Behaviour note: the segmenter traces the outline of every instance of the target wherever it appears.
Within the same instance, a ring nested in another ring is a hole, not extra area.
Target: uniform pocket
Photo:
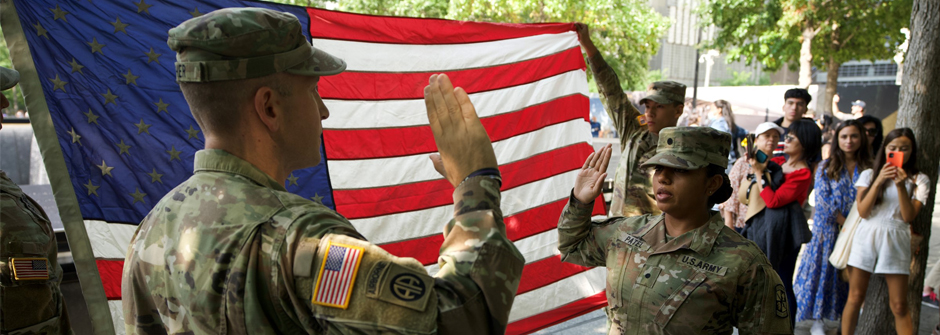
[[[39,326],[51,324],[53,319],[58,320],[58,302],[57,291],[53,287],[54,283],[21,281],[14,287],[1,287],[4,302],[1,307],[4,318],[2,325],[2,332],[12,334],[31,333],[27,330],[38,329],[45,329]],[[44,332],[34,332],[40,335]]]
[[[670,320],[678,313],[681,306],[688,300],[695,295],[695,291],[707,278],[705,273],[695,271],[693,276],[685,281],[685,283],[677,289],[664,301],[655,318],[655,322],[662,328],[669,324]],[[688,317],[681,319],[685,322],[695,322],[700,319],[702,324],[711,319],[705,315],[713,311],[708,311],[707,304],[700,304],[704,308],[700,311],[696,311],[692,313],[685,313]]]

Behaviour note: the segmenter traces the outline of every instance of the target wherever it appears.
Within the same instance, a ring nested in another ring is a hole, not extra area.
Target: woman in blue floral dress
[[[860,171],[870,168],[872,164],[864,127],[855,120],[848,120],[838,126],[835,139],[839,145],[831,145],[829,158],[818,165],[815,172],[815,212],[813,218],[813,236],[804,251],[794,287],[798,307],[795,321],[817,320],[812,329],[813,333],[820,333],[823,329],[822,319],[839,320],[847,298],[849,284],[840,278],[838,272],[828,261],[841,227],[855,200],[856,192],[854,185]]]

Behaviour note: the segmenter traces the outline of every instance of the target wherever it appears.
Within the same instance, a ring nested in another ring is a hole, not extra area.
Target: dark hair
[[[886,145],[898,137],[907,137],[911,142],[911,154],[907,162],[902,167],[910,178],[919,173],[917,166],[917,145],[914,133],[910,128],[897,128],[888,133],[879,149],[872,167],[873,173],[870,182],[873,182],[878,176],[886,161]],[[884,190],[888,184],[884,184],[878,194],[876,200],[875,205],[879,204]]]
[[[784,101],[791,98],[798,98],[803,100],[807,104],[811,103],[812,97],[806,89],[800,88],[795,88],[785,91]]]
[[[838,142],[839,133],[844,129],[850,127],[855,127],[860,134],[861,144],[855,154],[856,167],[861,171],[870,168],[872,164],[870,150],[864,128],[861,123],[856,120],[848,120],[843,122],[836,128],[834,142],[830,147],[829,159],[826,164],[826,168],[825,172],[828,178],[832,180],[839,180],[841,177],[841,172],[845,169],[846,155],[844,151],[839,147]],[[850,175],[853,172],[849,171]]]
[[[733,191],[728,175],[725,173],[726,167],[712,164],[709,164],[706,169],[706,178],[710,178],[717,175],[721,175],[723,179],[723,183],[721,187],[708,197],[708,206],[712,207],[717,204],[725,202],[732,195]]]
[[[818,126],[812,121],[808,119],[800,119],[795,121],[789,126],[788,133],[793,135],[799,140],[803,150],[802,159],[808,164],[814,163],[820,153],[822,142],[821,144],[822,135]]]
[[[715,106],[720,109],[721,115],[725,120],[730,130],[731,134],[735,134],[736,125],[735,122],[732,110],[731,105],[728,101],[724,100],[718,100],[714,102]]]
[[[883,126],[881,120],[873,116],[868,115],[864,115],[856,120],[859,124],[863,126],[868,123],[874,123],[875,125],[876,133],[870,147],[873,155],[877,152],[874,152],[882,146],[882,142],[884,138],[883,130]]]

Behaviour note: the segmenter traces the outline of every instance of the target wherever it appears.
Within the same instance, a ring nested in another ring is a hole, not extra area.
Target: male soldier
[[[57,261],[57,243],[49,218],[38,203],[24,193],[4,172],[0,170],[0,301],[0,334],[72,334],[59,285],[62,279],[63,272]],[[19,72],[0,66],[0,91],[4,91],[16,85],[19,79]],[[0,109],[7,108],[10,104],[6,97],[0,93]]]
[[[683,111],[686,86],[677,82],[667,81],[655,82],[649,86],[646,97],[639,101],[646,106],[645,115],[641,115],[621,88],[618,76],[606,62],[592,41],[587,24],[577,23],[576,27],[581,45],[587,54],[601,98],[619,134],[622,153],[615,175],[613,198],[611,202],[610,216],[633,216],[645,214],[660,214],[655,204],[649,173],[641,165],[655,153],[659,131],[664,128],[675,126]]]
[[[445,176],[455,187],[455,218],[443,227],[445,239],[440,250],[440,272],[432,278],[417,260],[395,257],[365,240],[345,218],[320,204],[286,192],[283,182],[291,171],[318,164],[322,121],[330,115],[316,89],[320,76],[333,75],[345,70],[345,62],[311,46],[305,39],[299,20],[291,14],[256,8],[221,9],[184,22],[169,31],[168,46],[177,52],[177,79],[194,116],[206,136],[205,150],[197,151],[193,176],[168,193],[142,222],[129,247],[122,283],[127,334],[208,333],[251,334],[451,333],[470,334],[503,333],[522,271],[523,257],[506,237],[500,209],[499,173],[492,146],[465,91],[453,87],[446,75],[432,75],[424,97]]]

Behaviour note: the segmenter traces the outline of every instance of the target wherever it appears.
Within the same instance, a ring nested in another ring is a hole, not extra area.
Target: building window
[[[839,68],[839,77],[861,77],[869,75],[869,68],[872,66],[869,64],[864,64],[860,65],[844,65]]]
[[[896,63],[885,63],[883,64],[874,64],[874,76],[897,76],[898,67]]]

